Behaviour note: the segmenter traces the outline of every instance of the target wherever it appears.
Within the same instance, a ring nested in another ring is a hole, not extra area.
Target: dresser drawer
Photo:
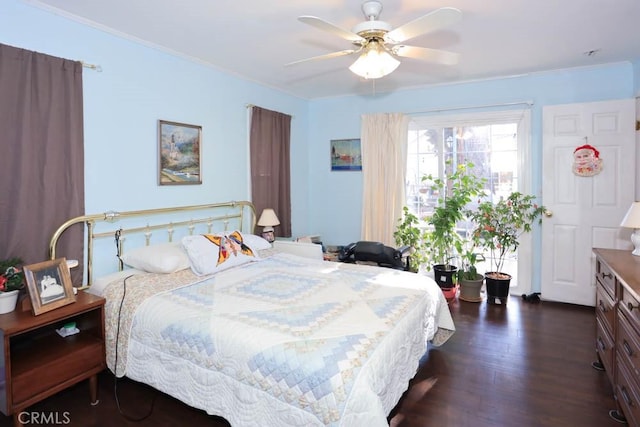
[[[625,315],[619,314],[618,319],[616,345],[618,357],[626,360],[629,368],[631,372],[636,378],[640,379],[640,337],[636,331],[631,325]]]
[[[639,387],[636,381],[630,373],[625,363],[616,363],[616,375],[617,381],[614,392],[615,397],[623,412],[629,426],[638,426],[638,422],[640,419],[640,398],[638,394]]]
[[[619,301],[618,306],[627,315],[630,322],[635,325],[640,325],[640,303],[636,297],[628,289],[621,285],[619,291],[620,294],[618,300]]]
[[[597,280],[604,288],[609,294],[613,298],[615,298],[615,277],[613,273],[606,264],[601,261],[600,259],[596,259],[596,276]]]
[[[614,334],[615,314],[615,303],[613,298],[606,292],[602,286],[598,286],[596,294],[596,315],[601,320],[611,336]]]
[[[596,331],[596,351],[602,364],[603,364],[609,380],[613,383],[614,378],[613,377],[614,372],[613,368],[613,364],[615,353],[615,345],[611,335],[604,327],[599,317],[596,322],[597,326]]]

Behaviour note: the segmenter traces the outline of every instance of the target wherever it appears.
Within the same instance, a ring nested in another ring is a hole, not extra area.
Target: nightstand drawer
[[[14,405],[18,405],[27,399],[31,399],[44,392],[48,392],[55,387],[62,389],[87,378],[91,372],[95,373],[99,372],[105,368],[105,358],[103,342],[88,333],[83,335],[81,330],[79,334],[65,338],[58,336],[47,337],[47,340],[64,342],[55,346],[39,343],[37,353],[33,354],[26,354],[31,346],[26,347],[20,351],[14,353],[14,366],[12,366],[12,396]],[[35,358],[41,358],[41,363],[34,369],[32,363],[18,363],[24,360],[29,360]],[[24,366],[31,366],[28,370],[22,368]],[[50,347],[51,351],[42,350]]]

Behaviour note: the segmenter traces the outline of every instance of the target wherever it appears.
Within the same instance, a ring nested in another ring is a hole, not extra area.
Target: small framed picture
[[[201,151],[202,127],[199,126],[159,120],[158,129],[159,185],[179,185],[202,184],[201,173]]]
[[[38,315],[74,302],[75,302],[75,294],[74,294],[68,266],[65,258],[57,259],[23,266],[28,291],[31,303],[33,315]]]
[[[331,171],[361,171],[362,169],[361,143],[360,139],[342,139],[338,140],[330,140],[331,162]]]

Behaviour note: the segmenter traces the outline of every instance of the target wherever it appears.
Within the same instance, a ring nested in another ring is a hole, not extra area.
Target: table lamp
[[[262,237],[266,240],[271,243],[275,240],[274,231],[273,227],[279,225],[280,223],[273,209],[267,208],[263,210],[261,215],[256,225],[263,227]]]
[[[634,249],[631,255],[640,256],[640,202],[636,201],[630,207],[620,225],[621,227],[630,228],[635,229],[631,235],[631,241],[634,245]]]

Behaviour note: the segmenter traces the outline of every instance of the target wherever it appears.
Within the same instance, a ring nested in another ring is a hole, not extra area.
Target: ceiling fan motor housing
[[[364,14],[367,20],[377,20],[382,10],[382,3],[378,1],[364,1],[361,7]]]
[[[367,20],[358,24],[352,28],[352,32],[366,39],[375,38],[381,38],[388,32],[392,30],[392,26],[386,22],[377,20],[382,10],[382,4],[378,1],[367,1],[362,4],[362,10]]]

